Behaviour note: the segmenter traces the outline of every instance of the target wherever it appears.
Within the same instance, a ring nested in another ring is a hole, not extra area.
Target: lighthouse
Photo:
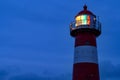
[[[75,19],[70,25],[70,35],[75,38],[75,43],[74,48],[75,46],[74,53],[74,58],[73,71],[73,75],[72,80],[100,80],[99,73],[98,57],[97,50],[97,46],[96,39],[99,35],[100,37],[101,31],[101,24],[95,14],[94,14],[90,11],[87,9],[87,5],[84,5],[83,8],[83,10],[78,13],[75,17],[74,19]]]

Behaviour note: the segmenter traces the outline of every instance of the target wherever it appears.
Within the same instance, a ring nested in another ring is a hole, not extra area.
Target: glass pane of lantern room
[[[87,15],[82,15],[81,17],[82,21],[82,25],[87,25]]]
[[[81,25],[81,16],[77,16],[76,19],[76,24],[74,25],[78,26]]]
[[[90,16],[88,14],[87,19],[87,24],[90,25]]]
[[[80,21],[80,16],[77,16],[76,19],[76,21]]]

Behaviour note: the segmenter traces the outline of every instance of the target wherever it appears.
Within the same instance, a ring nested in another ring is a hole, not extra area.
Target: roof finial
[[[85,9],[83,10],[87,10],[87,5],[85,4],[83,8]]]

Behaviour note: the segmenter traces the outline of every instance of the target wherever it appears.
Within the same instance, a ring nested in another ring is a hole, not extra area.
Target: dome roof
[[[87,10],[87,6],[85,5],[83,6],[84,10],[80,11],[75,17],[76,17],[80,15],[86,14],[95,16],[91,11]]]

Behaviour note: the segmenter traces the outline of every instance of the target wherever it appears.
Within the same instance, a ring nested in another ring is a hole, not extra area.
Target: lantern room
[[[94,32],[96,36],[99,36],[101,33],[101,23],[96,19],[96,15],[94,15],[91,11],[87,10],[87,6],[85,4],[83,7],[83,10],[78,13],[75,17],[74,21],[70,24],[70,32],[73,37],[74,37],[78,34],[76,33],[83,31],[81,32],[85,31],[89,31]]]
[[[84,10],[79,12],[75,17],[75,23],[76,21],[75,25],[76,27],[83,26],[88,26],[95,25],[96,20],[96,16],[91,12],[87,10],[87,6],[85,4],[83,8],[84,8]]]

